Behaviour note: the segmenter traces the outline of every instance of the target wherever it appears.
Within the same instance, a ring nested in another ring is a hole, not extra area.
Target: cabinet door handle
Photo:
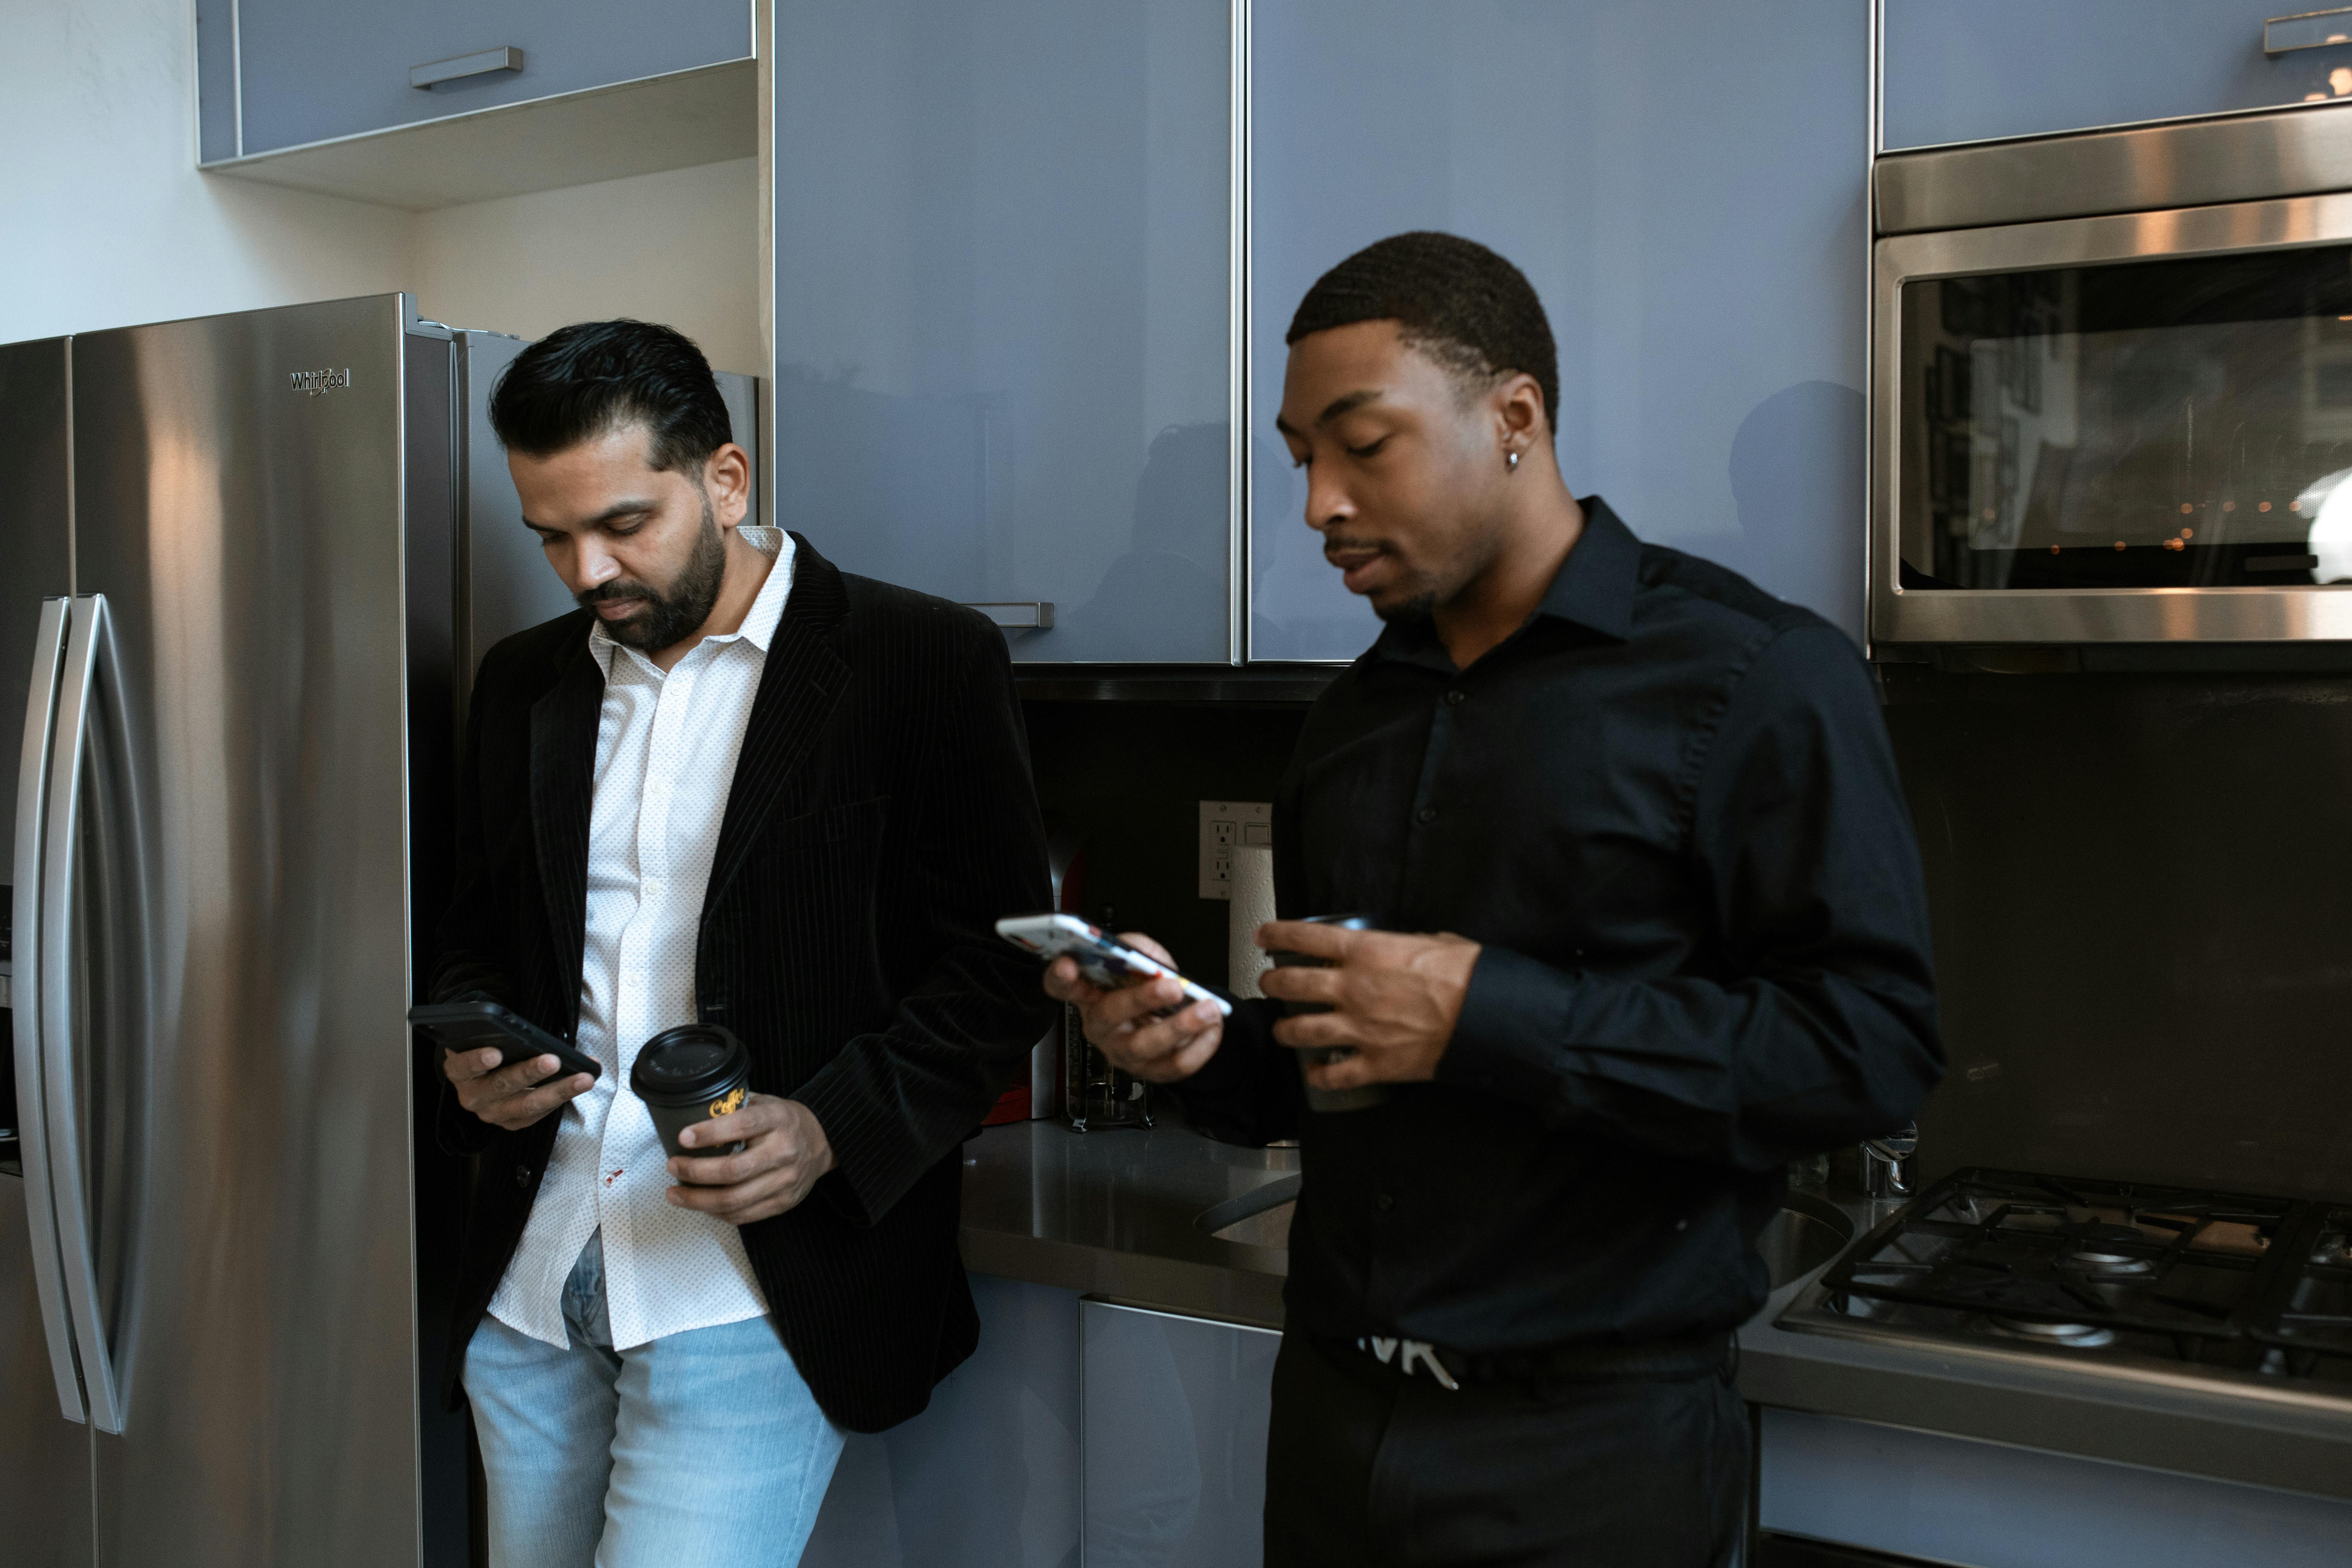
[[[2271,17],[2264,22],[2263,53],[2271,58],[2296,50],[2352,43],[2352,6]]]
[[[524,65],[523,50],[509,46],[479,51],[413,67],[408,74],[411,87],[428,90],[439,83],[501,71],[520,72]]]
[[[1009,630],[1050,629],[1054,626],[1055,607],[1052,602],[967,603],[964,607],[974,608],[989,617],[998,627]]]

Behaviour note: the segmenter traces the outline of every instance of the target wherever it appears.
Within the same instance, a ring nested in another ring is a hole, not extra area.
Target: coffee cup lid
[[[688,1101],[706,1098],[730,1086],[747,1069],[746,1052],[735,1036],[719,1025],[696,1024],[677,1026],[654,1036],[638,1052],[631,1071],[631,1088],[643,1100]]]

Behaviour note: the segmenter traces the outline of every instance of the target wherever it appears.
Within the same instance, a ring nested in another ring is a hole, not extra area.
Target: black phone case
[[[601,1078],[601,1063],[499,1004],[485,1002],[461,1002],[413,1006],[408,1015],[411,1025],[431,1035],[445,1050],[467,1051],[493,1046],[501,1050],[501,1064],[551,1053],[559,1058],[560,1069],[541,1084],[577,1073]]]

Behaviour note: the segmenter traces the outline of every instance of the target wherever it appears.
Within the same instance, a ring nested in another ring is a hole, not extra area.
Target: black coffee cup
[[[689,1126],[730,1114],[748,1102],[750,1061],[747,1050],[730,1031],[718,1025],[698,1023],[669,1028],[652,1037],[638,1050],[630,1076],[631,1089],[646,1107],[668,1154],[697,1158],[738,1153],[747,1145],[740,1140],[719,1148],[680,1146],[679,1135]]]
[[[1309,1109],[1329,1112],[1355,1110],[1381,1104],[1391,1097],[1386,1085],[1365,1085],[1345,1089],[1319,1089],[1310,1083],[1305,1089]],[[1330,1065],[1356,1055],[1354,1047],[1297,1047],[1303,1074],[1308,1066]],[[1305,917],[1301,923],[1326,925],[1351,931],[1376,930],[1375,917],[1360,914]],[[1268,957],[1276,967],[1332,967],[1330,960],[1285,950],[1269,950]],[[1284,1001],[1283,1005],[1286,1016],[1299,1016],[1332,1011],[1327,1004]]]

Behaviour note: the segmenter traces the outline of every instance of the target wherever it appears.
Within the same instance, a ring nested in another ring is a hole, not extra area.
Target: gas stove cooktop
[[[2352,1205],[1971,1168],[1940,1180],[1851,1248],[1780,1321],[1784,1328],[1948,1343],[1957,1339],[2068,1359],[2152,1365],[2352,1398]]]

